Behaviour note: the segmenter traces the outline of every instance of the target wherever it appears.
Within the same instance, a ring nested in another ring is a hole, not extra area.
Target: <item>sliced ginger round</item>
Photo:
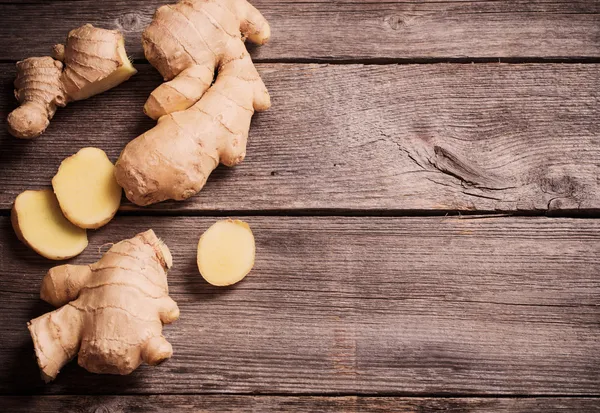
[[[117,184],[114,174],[114,166],[103,150],[96,148],[83,148],[79,152],[63,161],[52,181],[53,188],[61,208],[66,218],[74,224],[82,228],[93,229],[99,228],[109,222],[115,215],[120,205],[122,188]]]
[[[250,271],[254,265],[255,253],[255,244],[252,232],[248,224],[242,221],[229,219],[216,222],[202,235],[199,241],[197,255],[197,262],[200,273],[207,282],[216,286],[226,286],[234,284],[242,280]]]
[[[20,194],[16,199],[12,210],[11,219],[13,227],[19,239],[39,254],[49,259],[60,260],[71,258],[81,253],[88,245],[86,230],[75,226],[64,217],[54,193],[50,190],[41,190],[37,191],[29,190]]]

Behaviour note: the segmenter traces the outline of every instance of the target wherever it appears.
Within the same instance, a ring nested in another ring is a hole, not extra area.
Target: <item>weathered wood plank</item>
[[[600,210],[600,65],[533,64],[529,65],[482,64],[382,65],[328,65],[262,64],[258,67],[272,95],[273,108],[255,116],[246,161],[235,169],[219,168],[199,195],[185,202],[156,205],[155,210],[256,210],[293,209],[539,211]],[[14,139],[6,132],[5,116],[15,106],[10,94],[14,65],[1,63],[0,138],[0,208],[7,209],[20,191],[48,185],[61,160],[85,146],[99,146],[115,160],[126,143],[155,124],[140,111],[149,92],[160,83],[160,78],[149,65],[139,65],[140,74],[114,90],[60,110],[45,135],[31,142]]]
[[[270,44],[254,51],[254,58],[263,60],[314,59],[334,60],[381,59],[470,58],[491,58],[600,57],[600,4],[596,1],[579,0],[531,1],[416,1],[407,2],[347,1],[298,2],[289,0],[256,0],[252,3],[262,11],[271,24],[273,36]],[[5,0],[0,3],[0,16],[11,16],[0,29],[0,42],[3,46],[0,59],[20,59],[34,55],[45,55],[54,43],[63,41],[68,31],[84,23],[92,23],[102,27],[119,29],[125,32],[128,51],[135,58],[143,57],[139,37],[158,6],[170,2],[165,0],[103,0],[101,4],[94,0],[50,1],[42,0]]]
[[[39,281],[52,263],[35,255],[16,240],[7,217],[0,218],[0,310],[3,315],[0,355],[0,394],[161,393],[233,393],[414,394],[476,394],[597,395],[600,384],[600,220],[536,218],[325,218],[247,217],[257,240],[257,262],[252,274],[235,288],[221,289],[207,285],[198,274],[195,261],[196,240],[215,218],[179,217],[120,217],[99,231],[90,232],[90,247],[73,262],[82,263],[98,260],[102,246],[151,227],[170,245],[176,265],[169,275],[170,292],[181,308],[181,319],[163,330],[176,351],[173,358],[157,368],[143,367],[130,376],[102,376],[86,373],[74,363],[69,364],[54,383],[45,386],[39,378],[25,321],[50,309],[38,299]]]
[[[503,413],[592,412],[600,412],[600,399],[596,398],[413,398],[387,397],[294,397],[211,395],[196,396],[188,395],[150,396],[54,396],[0,397],[0,404],[7,411],[14,413],[26,412],[49,413],[93,412],[116,413],[135,411],[146,412],[166,412],[179,413],[204,411],[214,413],[262,412],[333,412],[356,413],[404,413],[427,412],[464,413],[485,413],[494,412]]]

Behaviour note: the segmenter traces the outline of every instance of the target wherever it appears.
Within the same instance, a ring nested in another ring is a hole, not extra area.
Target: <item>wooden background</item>
[[[246,161],[234,169],[218,168],[201,194],[183,203],[168,202],[142,209],[124,201],[121,212],[107,227],[89,233],[90,247],[72,263],[97,261],[106,244],[152,227],[173,250],[175,267],[169,274],[170,289],[181,310],[181,319],[163,331],[174,347],[174,358],[156,368],[144,366],[128,377],[92,375],[72,363],[48,386],[40,380],[25,322],[51,309],[39,299],[40,280],[52,264],[18,242],[9,223],[10,207],[18,192],[47,187],[61,160],[85,146],[100,146],[114,160],[127,142],[154,125],[141,111],[147,95],[162,79],[143,57],[139,37],[161,0],[0,0],[0,244],[0,409],[9,412],[123,412],[127,411],[228,412],[393,412],[600,412],[600,219],[600,90],[600,0],[472,1],[410,1],[344,0],[332,1],[254,0],[273,27],[270,44],[250,50],[272,97],[273,109],[254,117]],[[59,110],[46,133],[34,141],[19,141],[6,133],[5,118],[16,104],[12,94],[15,61],[33,55],[44,55],[72,29],[86,22],[123,31],[139,74],[116,89]],[[208,286],[199,276],[195,263],[196,240],[205,229],[221,216],[243,217],[252,226],[257,242],[257,262],[252,274],[239,285],[225,289]]]

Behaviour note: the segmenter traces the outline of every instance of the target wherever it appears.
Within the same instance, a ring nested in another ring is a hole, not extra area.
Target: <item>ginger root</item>
[[[86,230],[75,226],[64,217],[54,193],[50,190],[43,190],[35,191],[29,190],[18,195],[14,203],[11,214],[12,225],[19,239],[39,254],[49,259],[60,260],[71,258],[81,253],[88,245]]]
[[[114,176],[114,166],[108,158],[105,152],[97,148],[83,148],[74,155],[64,160],[61,164],[57,173],[52,180],[52,185],[61,208],[66,218],[78,227],[96,229],[108,223],[115,216],[120,204],[122,191]]]
[[[70,32],[65,45],[55,45],[53,52],[54,57],[31,57],[17,63],[17,77],[15,81],[15,96],[21,105],[7,116],[9,132],[15,137],[27,139],[37,137],[44,132],[59,106],[63,107],[71,101],[82,100],[112,88],[130,78],[136,71],[126,55],[123,36],[119,31],[96,28],[87,24]]]
[[[43,279],[40,296],[43,300],[60,308],[30,321],[28,327],[34,343],[35,352],[42,377],[47,382],[53,380],[68,361],[78,355],[78,364],[93,373],[128,374],[137,368],[143,361],[151,365],[156,365],[172,356],[172,345],[162,336],[162,326],[178,319],[179,311],[177,304],[168,295],[167,271],[172,265],[172,258],[168,248],[151,229],[112,246],[97,263],[89,265],[64,265],[52,268]]]
[[[255,244],[253,234],[248,224],[242,221],[229,219],[216,222],[199,239],[197,254],[197,262],[200,273],[207,282],[216,286],[226,286],[234,284],[242,280],[251,270],[254,264],[255,254]]]
[[[146,58],[163,76],[166,82],[153,91],[143,108],[147,114],[158,121],[157,125],[128,144],[116,164],[116,176],[128,199],[138,205],[147,205],[168,199],[183,200],[197,193],[204,185],[210,173],[221,163],[228,166],[238,165],[244,158],[251,118],[255,111],[262,111],[270,108],[270,97],[244,45],[245,38],[256,44],[264,44],[270,36],[270,28],[263,16],[245,0],[221,0],[217,1],[183,0],[176,4],[159,7],[151,23],[143,33],[143,44]],[[211,86],[216,68],[219,75]]]

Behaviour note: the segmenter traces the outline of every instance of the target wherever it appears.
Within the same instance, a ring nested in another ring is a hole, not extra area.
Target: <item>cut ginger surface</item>
[[[109,222],[117,212],[120,204],[122,191],[114,176],[114,166],[103,150],[96,148],[83,148],[79,152],[63,161],[52,181],[54,191],[65,217],[74,224],[82,228],[94,229],[102,226]]]
[[[123,35],[119,31],[97,28],[87,24],[69,32],[66,44],[59,44],[53,47],[53,56],[31,57],[17,62],[17,77],[15,81],[15,96],[21,105],[7,116],[8,131],[16,137],[28,139],[37,137],[44,132],[58,107],[63,107],[69,102],[85,99],[114,87],[130,78],[136,71],[129,60],[125,51]]]
[[[50,190],[41,190],[37,191],[29,190],[22,193],[16,198],[12,211],[11,218],[13,227],[19,239],[38,253],[47,258],[55,260],[67,259],[75,256],[82,252],[88,245],[86,230],[75,226],[64,217],[54,193]]]
[[[242,280],[251,270],[254,264],[255,254],[255,246],[254,237],[248,224],[242,221],[229,219],[216,222],[202,235],[199,241],[197,255],[197,262],[200,273],[207,282],[216,286],[226,286],[234,284]]]

